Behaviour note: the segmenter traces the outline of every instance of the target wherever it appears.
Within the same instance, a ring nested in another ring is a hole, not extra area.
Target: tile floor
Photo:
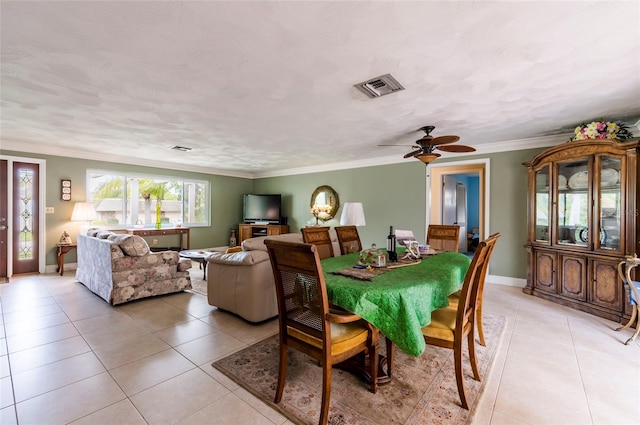
[[[188,292],[147,299],[113,308],[75,281],[71,271],[64,276],[50,275],[15,277],[11,283],[0,285],[1,326],[0,331],[0,424],[291,424],[286,418],[272,410],[209,366],[211,362],[277,332],[276,320],[256,326],[209,306],[204,296]],[[485,290],[485,312],[507,316],[508,321],[496,362],[486,383],[487,387],[474,417],[475,424],[636,424],[640,422],[640,340],[627,347],[622,344],[630,334],[613,332],[614,323],[522,294],[521,289],[488,284]]]

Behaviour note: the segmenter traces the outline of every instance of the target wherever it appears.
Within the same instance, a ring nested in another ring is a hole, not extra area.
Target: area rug
[[[206,296],[207,294],[207,281],[203,279],[203,271],[196,266],[189,269],[191,282],[193,291]]]
[[[470,410],[466,410],[461,407],[456,383],[452,350],[428,345],[421,357],[412,357],[397,349],[391,383],[379,386],[377,394],[369,393],[367,384],[356,375],[334,368],[332,374],[329,424],[335,425],[396,424],[464,424],[470,422],[495,358],[505,326],[505,317],[485,315],[484,319],[486,347],[476,344],[478,365],[482,381],[478,382],[473,379],[468,357],[465,352],[464,362],[465,382]],[[275,335],[213,363],[214,367],[297,424],[318,424],[321,400],[322,372],[316,361],[294,349],[289,351],[286,382],[282,401],[278,404],[273,403],[278,374],[278,335]]]

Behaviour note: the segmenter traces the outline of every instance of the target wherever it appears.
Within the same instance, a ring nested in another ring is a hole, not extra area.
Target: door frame
[[[441,224],[442,220],[441,184],[443,175],[472,173],[476,172],[479,174],[480,206],[479,210],[480,218],[479,222],[480,226],[479,232],[481,240],[485,239],[490,233],[489,219],[490,179],[490,158],[431,164],[426,169],[426,183],[427,193],[426,199],[425,230],[430,223]]]
[[[45,184],[46,178],[46,159],[13,156],[0,154],[0,158],[8,161],[7,179],[8,211],[13,212],[13,168],[14,162],[22,162],[36,164],[39,166],[39,194],[38,198],[39,206],[39,229],[38,272],[42,274],[46,273],[46,229],[45,224],[46,188]],[[11,278],[13,274],[13,236],[10,230],[7,236],[7,260],[11,259],[7,264],[7,277]],[[13,214],[9,213],[7,219],[7,224],[12,230],[13,222]]]

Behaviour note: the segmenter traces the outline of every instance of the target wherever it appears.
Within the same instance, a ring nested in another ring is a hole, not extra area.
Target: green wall
[[[86,170],[92,168],[155,174],[209,180],[211,188],[211,227],[191,228],[191,246],[195,248],[228,245],[229,229],[236,228],[242,216],[242,194],[247,193],[281,193],[283,197],[283,215],[287,215],[292,233],[316,221],[309,211],[311,194],[319,185],[329,185],[338,193],[340,204],[359,201],[364,204],[367,225],[359,229],[363,245],[367,247],[374,243],[385,247],[389,227],[412,230],[420,241],[424,241],[426,230],[426,168],[420,161],[409,161],[397,164],[267,178],[249,179],[163,169],[17,152],[2,151],[3,155],[46,159],[46,206],[55,208],[55,214],[46,214],[46,227],[47,265],[56,264],[55,245],[65,229],[75,238],[80,226],[70,221],[74,201],[85,201]],[[521,279],[526,278],[526,258],[523,246],[526,241],[526,208],[527,174],[522,162],[529,160],[542,149],[525,150],[464,157],[464,161],[481,158],[490,158],[490,231],[503,233],[495,249],[490,274]],[[72,179],[72,202],[60,201],[60,179]],[[339,225],[340,209],[336,218],[325,223],[331,227]],[[65,261],[75,262],[75,253],[70,253]],[[438,159],[438,163],[455,162],[450,160]]]
[[[74,242],[82,224],[69,221],[75,202],[86,201],[86,169],[101,169],[163,175],[205,180],[210,181],[211,199],[211,227],[191,227],[191,247],[195,248],[227,245],[231,228],[237,228],[238,221],[242,216],[242,194],[251,192],[253,187],[253,179],[240,178],[130,165],[100,161],[96,161],[20,152],[2,151],[2,155],[46,159],[46,207],[54,207],[54,214],[46,214],[45,229],[46,265],[56,265],[56,245],[64,229],[70,234]],[[70,203],[60,200],[60,179],[70,179],[72,183],[72,198]],[[167,239],[159,238],[158,246],[175,246],[176,237],[165,237]],[[76,254],[73,250],[65,258],[65,262],[72,263],[76,261]]]
[[[256,179],[254,190],[259,193],[283,193],[283,210],[288,214],[292,232],[316,221],[309,211],[311,195],[317,186],[329,185],[338,193],[341,206],[345,202],[358,201],[363,202],[367,225],[358,229],[364,246],[368,247],[372,242],[385,247],[390,224],[397,229],[411,229],[421,243],[426,239],[426,177],[425,166],[418,160],[399,164],[323,172],[301,175]],[[522,279],[526,278],[526,255],[523,247],[526,241],[526,214],[527,172],[522,163],[530,159],[543,149],[525,150],[463,157],[467,160],[490,158],[490,175],[489,224],[491,233],[501,232],[501,237],[495,248],[494,257],[490,267],[490,273],[495,275]],[[336,218],[324,224],[331,226],[339,225],[340,209]],[[439,163],[454,162],[440,159]]]

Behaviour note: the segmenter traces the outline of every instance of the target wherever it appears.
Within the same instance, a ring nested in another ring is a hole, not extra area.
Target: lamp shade
[[[85,202],[77,202],[74,206],[71,218],[72,221],[78,221],[89,222],[93,221],[97,219],[97,214],[93,204]]]
[[[362,226],[366,225],[365,217],[363,208],[363,204],[360,202],[346,202],[343,207],[342,216],[341,214],[340,223],[342,225],[349,225]]]

